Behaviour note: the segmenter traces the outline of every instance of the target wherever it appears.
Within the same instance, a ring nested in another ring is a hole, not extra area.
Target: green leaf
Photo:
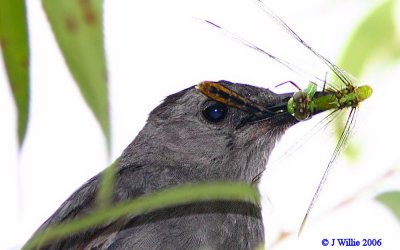
[[[365,66],[379,53],[383,53],[387,56],[392,57],[396,57],[400,56],[400,45],[396,38],[396,27],[394,15],[396,0],[386,0],[369,14],[359,25],[355,30],[348,42],[340,61],[339,65],[343,68],[357,77],[360,77]]]
[[[392,211],[393,213],[397,218],[400,222],[400,191],[391,191],[393,192],[388,192],[378,195],[375,199],[380,202]]]
[[[18,126],[17,130],[19,147],[21,148],[23,144],[26,135],[29,116],[29,58],[28,35],[25,4],[23,0],[0,0],[0,43],[2,50],[3,58],[12,92],[17,109],[18,115]]]
[[[84,98],[91,109],[100,125],[107,142],[108,149],[110,149],[110,130],[109,111],[106,67],[103,37],[103,17],[103,0],[41,0],[54,34],[68,66]]]
[[[117,165],[118,159],[117,159],[108,167],[104,170],[101,176],[99,189],[96,199],[97,197],[97,202],[99,207],[102,208],[106,208],[112,205],[112,195],[114,192],[115,177],[116,177],[118,165],[118,163]]]
[[[106,209],[101,209],[89,214],[61,224],[50,227],[47,230],[36,235],[30,240],[26,244],[22,249],[33,249],[39,246],[44,246],[46,242],[73,234],[104,223],[129,215],[134,214],[138,215],[147,212],[153,211],[157,209],[203,201],[218,200],[244,201],[256,204],[260,204],[259,195],[256,186],[247,184],[239,183],[219,182],[221,183],[193,184],[185,185],[162,190],[152,194],[143,196],[123,203],[120,203]]]

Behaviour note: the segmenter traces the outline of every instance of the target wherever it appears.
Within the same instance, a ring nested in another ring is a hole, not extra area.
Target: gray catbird
[[[284,112],[276,113],[272,112],[266,117],[256,117],[252,114],[210,99],[194,88],[190,87],[168,97],[150,113],[146,125],[119,158],[113,201],[119,202],[175,185],[214,181],[243,181],[256,184],[267,163],[270,154],[276,142],[282,135],[286,129],[297,122],[292,116]],[[141,215],[124,218],[42,245],[39,249],[253,249],[265,240],[260,206],[244,202],[212,201],[179,206],[159,210]],[[95,199],[101,173],[88,181],[68,198],[60,207],[36,232],[41,232],[51,225],[70,220],[79,215],[87,214],[96,207]],[[269,90],[248,85],[221,81],[218,83],[266,108],[284,106],[292,94],[276,94]]]

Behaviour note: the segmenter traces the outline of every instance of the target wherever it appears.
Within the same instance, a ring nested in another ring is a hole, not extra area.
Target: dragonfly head
[[[361,102],[367,99],[372,95],[373,91],[371,87],[367,85],[363,85],[356,88],[355,87],[355,91],[357,98],[358,102]]]
[[[288,113],[295,117],[297,121],[304,121],[310,119],[313,113],[312,106],[310,100],[310,99],[306,93],[302,91],[297,91],[299,92],[294,93],[293,97],[287,102],[287,107]]]
[[[317,91],[317,86],[314,82],[310,82],[306,89],[294,93],[292,97],[287,103],[287,109],[288,113],[295,117],[297,121],[304,121],[310,119],[314,111],[314,109],[311,101],[313,97]]]

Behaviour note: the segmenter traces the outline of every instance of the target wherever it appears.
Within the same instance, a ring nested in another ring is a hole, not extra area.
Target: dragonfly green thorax
[[[322,112],[331,110],[333,111],[351,107],[357,107],[359,103],[369,98],[372,94],[372,89],[369,85],[364,85],[357,87],[352,86],[338,90],[329,89],[322,91],[316,91],[317,87],[316,83],[310,83],[306,89],[295,92],[292,98],[288,101],[287,108],[288,112],[295,117],[298,121],[302,121],[310,119],[314,115]]]

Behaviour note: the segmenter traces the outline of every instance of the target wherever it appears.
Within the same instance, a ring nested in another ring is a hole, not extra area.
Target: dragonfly
[[[321,179],[305,214],[299,229],[298,234],[299,236],[303,230],[307,220],[322,190],[331,169],[347,143],[354,128],[359,104],[369,98],[372,94],[373,90],[369,85],[362,85],[358,86],[356,79],[348,73],[327,59],[315,50],[307,43],[277,15],[265,6],[261,0],[254,0],[257,5],[279,26],[302,46],[308,50],[328,67],[335,77],[336,81],[328,82],[325,80],[321,91],[317,91],[318,86],[315,82],[310,81],[304,91],[291,81],[287,81],[298,89],[288,101],[285,110],[271,111],[274,112],[286,112],[292,115],[300,122],[310,120],[313,115],[326,111],[330,111],[329,117],[331,117],[339,111],[346,109],[350,110],[343,129]],[[249,111],[249,107],[256,108],[261,112],[263,107],[238,94],[217,83],[203,82],[195,86],[198,90],[210,98],[230,106],[238,108],[245,111]],[[239,36],[208,20],[202,20],[216,28],[221,32],[248,47],[279,63],[290,70],[295,71],[299,69],[295,65],[268,52]]]

